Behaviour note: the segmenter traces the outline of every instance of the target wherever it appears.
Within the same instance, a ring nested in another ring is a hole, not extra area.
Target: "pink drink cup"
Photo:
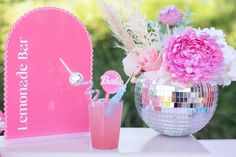
[[[106,116],[105,113],[105,109],[108,104],[104,99],[100,99],[96,101],[92,101],[89,105],[89,119],[91,135],[92,143],[92,147],[98,149],[115,149],[118,147],[120,130],[121,121],[122,117],[123,101],[119,102],[114,109],[111,115]]]

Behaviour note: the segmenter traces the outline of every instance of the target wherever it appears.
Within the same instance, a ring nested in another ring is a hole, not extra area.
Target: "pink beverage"
[[[113,111],[111,115],[106,115],[105,112],[106,107],[109,103],[103,99],[100,99],[94,102],[93,99],[89,105],[89,119],[91,135],[92,143],[92,147],[98,149],[114,149],[118,147],[119,138],[121,121],[122,117],[123,102],[122,101],[117,104]]]

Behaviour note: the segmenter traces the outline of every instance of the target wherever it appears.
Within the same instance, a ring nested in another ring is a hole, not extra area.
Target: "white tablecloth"
[[[121,130],[119,148],[115,150],[96,150],[91,148],[90,138],[89,134],[83,134],[76,136],[71,136],[67,138],[61,139],[55,139],[51,138],[50,140],[46,141],[16,144],[6,145],[3,144],[3,137],[0,137],[0,152],[3,157],[70,157],[101,157],[124,156],[137,157],[141,156],[146,157],[158,157],[156,156],[165,157],[211,157],[236,157],[236,140],[196,140],[193,136],[177,138],[172,138],[159,135],[154,131],[148,128],[122,128]]]

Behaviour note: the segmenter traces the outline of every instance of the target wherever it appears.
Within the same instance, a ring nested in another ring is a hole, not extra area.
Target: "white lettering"
[[[28,112],[27,114],[28,108],[28,65],[24,63],[21,63],[19,66],[19,71],[16,72],[16,76],[20,79],[19,82],[19,118],[20,126],[16,129],[20,131],[21,131],[29,129],[28,128]],[[27,40],[23,40],[21,36],[20,38],[20,48],[18,54],[18,60],[22,61],[28,59],[28,42]]]
[[[103,75],[101,78],[101,85],[107,84],[108,85],[122,85],[123,83],[121,79],[119,78],[118,77],[114,79],[109,79],[111,78],[107,75]]]
[[[23,40],[21,36],[20,39],[20,50],[18,54],[18,59],[20,60],[24,60],[28,59],[28,41],[27,40]]]

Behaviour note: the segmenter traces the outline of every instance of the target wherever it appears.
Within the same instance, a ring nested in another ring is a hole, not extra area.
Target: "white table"
[[[0,139],[0,152],[3,157],[80,157],[114,157],[118,156],[141,157],[159,157],[203,157],[223,157],[221,156],[230,157],[236,157],[236,140],[199,140],[199,141],[192,137],[171,138],[159,135],[151,129],[147,128],[122,128],[121,132],[119,148],[115,150],[103,151],[105,150],[96,150],[91,148],[90,138],[89,134],[85,134],[81,135],[76,138],[69,138],[29,143],[20,144],[4,145],[2,136]]]

